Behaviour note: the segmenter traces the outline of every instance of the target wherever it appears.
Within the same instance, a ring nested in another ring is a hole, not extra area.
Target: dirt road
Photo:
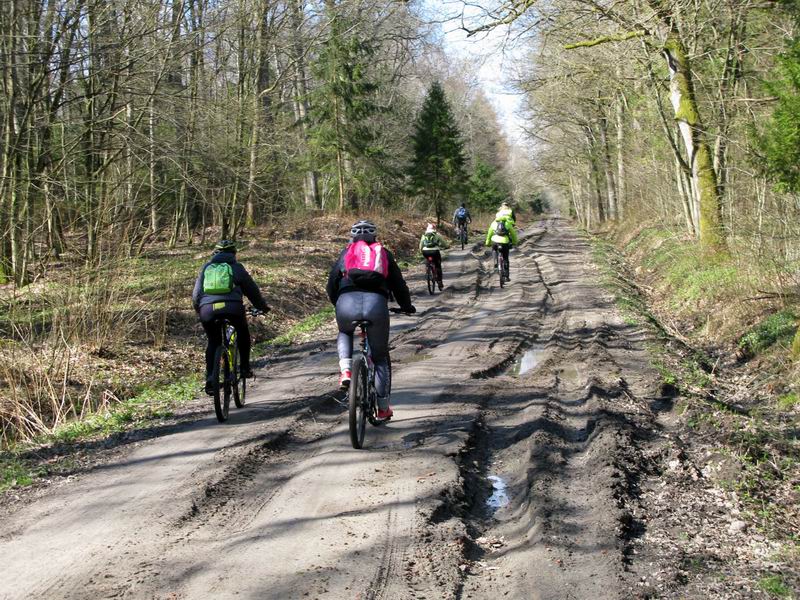
[[[0,598],[622,598],[632,596],[626,569],[630,540],[638,534],[636,484],[649,425],[658,409],[657,375],[648,367],[642,331],[625,323],[597,281],[586,241],[562,220],[553,219],[526,227],[520,248],[511,254],[512,282],[501,290],[483,247],[451,252],[446,261],[446,292],[428,298],[418,274],[411,278],[420,314],[393,320],[394,420],[384,428],[368,428],[364,451],[350,448],[344,410],[332,397],[336,366],[332,342],[305,347],[262,369],[245,409],[233,410],[229,424],[217,424],[212,414],[167,435],[139,443],[119,457],[50,490],[0,523]]]

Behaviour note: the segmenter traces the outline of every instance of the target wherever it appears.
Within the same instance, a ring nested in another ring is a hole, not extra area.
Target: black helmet
[[[465,202],[463,202],[460,204],[461,208],[466,208],[466,206]]]
[[[236,253],[237,249],[235,242],[228,240],[221,240],[216,244],[214,249],[214,253]]]
[[[360,220],[352,225],[351,230],[351,236],[354,238],[358,237],[370,239],[374,239],[377,232],[377,228],[375,224],[366,220]]]

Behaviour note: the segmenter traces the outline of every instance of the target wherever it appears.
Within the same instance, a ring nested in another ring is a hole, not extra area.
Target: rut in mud
[[[644,332],[625,323],[597,282],[585,240],[563,221],[554,219],[529,227],[511,261],[512,283],[502,290],[483,246],[451,253],[446,261],[447,289],[429,298],[418,270],[410,278],[421,314],[393,321],[393,401],[397,417],[386,427],[368,429],[364,451],[351,450],[343,410],[331,393],[336,366],[332,343],[289,356],[263,371],[243,410],[232,412],[229,423],[219,427],[211,416],[163,437],[138,443],[124,454],[48,491],[39,500],[14,512],[0,527],[0,559],[12,576],[0,598],[469,598],[613,598],[630,596],[626,567],[631,551],[629,541],[642,533],[636,484],[658,446],[651,441],[660,390],[646,359]]]

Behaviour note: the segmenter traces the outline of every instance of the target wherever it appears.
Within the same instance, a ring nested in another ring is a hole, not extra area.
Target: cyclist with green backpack
[[[450,247],[447,243],[437,231],[434,225],[429,223],[424,234],[420,237],[419,250],[426,259],[430,257],[433,261],[435,267],[438,286],[440,291],[443,289],[443,278],[441,250]]]
[[[511,247],[518,244],[518,238],[514,223],[510,216],[500,216],[493,221],[488,228],[485,243],[486,246],[492,246],[494,258],[494,266],[496,270],[498,266],[498,251],[503,255],[506,272],[505,275],[507,280],[510,280],[509,272],[510,270],[509,255],[509,251]]]
[[[236,243],[223,239],[216,246],[210,260],[203,265],[196,280],[192,296],[193,306],[207,335],[208,343],[205,354],[206,364],[206,380],[205,391],[209,394],[213,393],[211,377],[213,370],[215,353],[221,343],[220,330],[216,325],[217,318],[224,317],[236,328],[241,362],[241,372],[243,377],[252,379],[253,375],[250,365],[250,353],[251,343],[244,305],[244,297],[248,298],[255,308],[263,312],[270,310],[256,284],[243,265],[236,260]]]

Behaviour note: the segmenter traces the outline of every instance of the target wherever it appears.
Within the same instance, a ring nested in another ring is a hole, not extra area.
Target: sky
[[[513,42],[506,39],[508,28],[502,27],[468,38],[466,32],[460,29],[461,23],[460,19],[443,19],[442,28],[446,49],[454,55],[467,58],[481,65],[478,74],[481,86],[498,113],[499,118],[504,130],[510,141],[522,144],[521,118],[517,114],[521,107],[521,97],[513,91],[505,79],[513,72],[513,59],[519,49]],[[461,15],[464,4],[459,0],[426,0],[427,7],[431,14],[439,17]],[[477,15],[476,9],[472,8],[471,15]]]

